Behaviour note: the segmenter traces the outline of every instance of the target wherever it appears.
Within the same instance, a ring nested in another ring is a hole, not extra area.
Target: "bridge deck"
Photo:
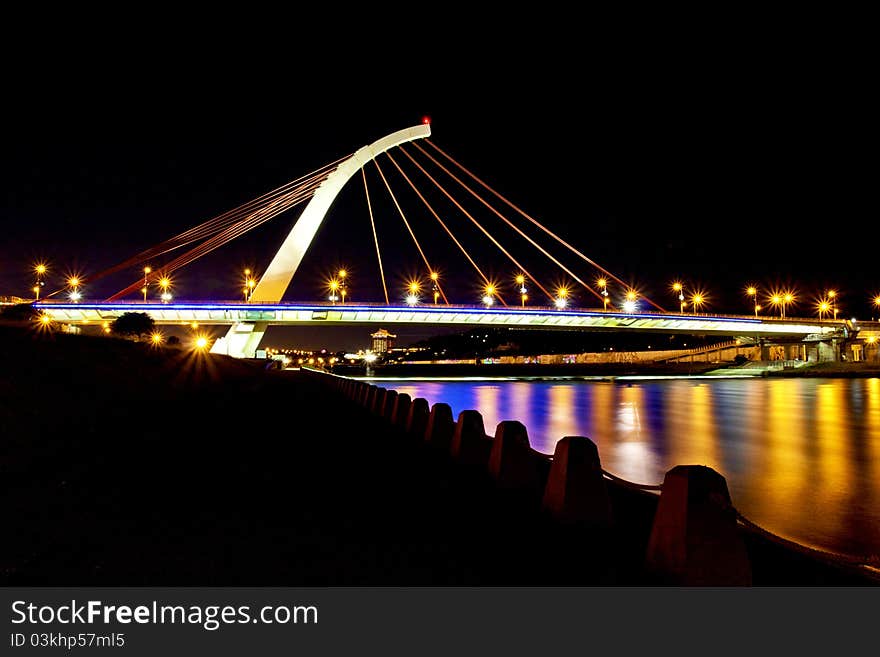
[[[488,308],[468,306],[392,306],[364,304],[333,305],[322,303],[251,304],[240,302],[177,302],[173,303],[133,302],[43,302],[35,305],[56,321],[80,324],[112,320],[126,312],[146,312],[159,324],[187,324],[193,322],[208,325],[229,325],[242,322],[261,322],[273,325],[314,325],[320,323],[337,325],[376,324],[479,325],[498,327],[590,330],[603,331],[626,330],[674,333],[705,333],[736,336],[784,336],[833,335],[852,328],[848,320],[820,320],[812,318],[777,318],[702,314],[605,312],[601,310],[561,310],[538,307],[514,308]]]

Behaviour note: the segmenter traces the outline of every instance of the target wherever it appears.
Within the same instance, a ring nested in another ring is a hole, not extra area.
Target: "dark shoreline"
[[[0,582],[8,586],[162,586],[310,586],[663,585],[644,570],[644,554],[656,497],[616,487],[612,495],[619,524],[609,533],[562,526],[543,515],[538,502],[499,489],[487,474],[456,463],[447,454],[395,429],[360,405],[313,383],[304,372],[266,370],[266,361],[248,361],[109,338],[43,333],[0,325],[0,436],[4,444],[2,504],[8,509],[5,540],[0,545]],[[755,538],[754,585],[877,585],[877,580],[859,571],[821,562]]]

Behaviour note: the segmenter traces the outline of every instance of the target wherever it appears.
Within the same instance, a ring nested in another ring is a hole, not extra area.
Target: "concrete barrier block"
[[[381,417],[384,407],[387,396],[390,391],[388,389],[380,387],[379,391],[377,393],[376,399],[373,410],[373,414]]]
[[[379,411],[378,415],[383,418],[390,421],[398,395],[397,391],[389,389],[386,392]]]
[[[494,438],[491,442],[491,449],[488,461],[488,471],[501,488],[531,488],[539,491],[542,481],[541,456],[531,448],[526,427],[518,421],[502,421],[497,425]]]
[[[684,586],[751,586],[751,568],[747,552],[738,529],[725,478],[709,467],[696,465],[675,466],[666,473],[647,549],[646,564],[648,570],[668,583]]]
[[[369,410],[370,406],[372,403],[372,398],[375,393],[376,386],[370,384],[366,384],[362,397],[361,402],[365,409]]]
[[[449,448],[455,428],[455,424],[452,418],[452,411],[450,405],[443,403],[435,403],[431,408],[424,435],[425,441],[435,446],[445,449]]]
[[[598,450],[591,439],[580,436],[566,436],[556,443],[554,454],[542,502],[542,507],[561,522],[572,524],[583,524],[595,527],[609,527],[612,523],[612,514],[610,501],[605,480],[603,476]]]
[[[454,459],[466,465],[487,465],[492,445],[486,435],[482,416],[477,410],[465,410],[460,413],[456,423],[450,446],[450,452]]]
[[[368,409],[371,414],[377,414],[381,406],[381,402],[383,402],[386,389],[375,385],[369,398]]]
[[[399,428],[404,429],[408,417],[411,404],[411,398],[409,394],[405,393],[401,393],[396,396],[395,403],[390,418],[391,423]]]
[[[425,434],[430,414],[429,404],[425,398],[417,398],[413,400],[406,420],[405,429],[409,434],[420,440],[425,440]]]

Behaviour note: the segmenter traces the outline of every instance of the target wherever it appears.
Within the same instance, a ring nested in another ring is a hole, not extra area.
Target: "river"
[[[597,444],[604,469],[636,483],[657,484],[671,467],[682,464],[708,464],[726,477],[733,503],[746,517],[772,532],[811,547],[857,556],[880,555],[880,378],[848,379],[777,378],[721,379],[679,379],[595,381],[577,380],[370,380],[375,383],[417,397],[450,404],[455,418],[461,410],[474,409],[481,411],[489,435],[500,420],[517,419],[527,427],[533,448],[551,455],[556,441],[566,435],[589,436]]]

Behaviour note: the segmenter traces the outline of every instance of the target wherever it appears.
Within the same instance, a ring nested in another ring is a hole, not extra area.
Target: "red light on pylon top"
[[[431,120],[429,116],[424,116],[422,119],[422,123],[428,125],[431,123]]]

